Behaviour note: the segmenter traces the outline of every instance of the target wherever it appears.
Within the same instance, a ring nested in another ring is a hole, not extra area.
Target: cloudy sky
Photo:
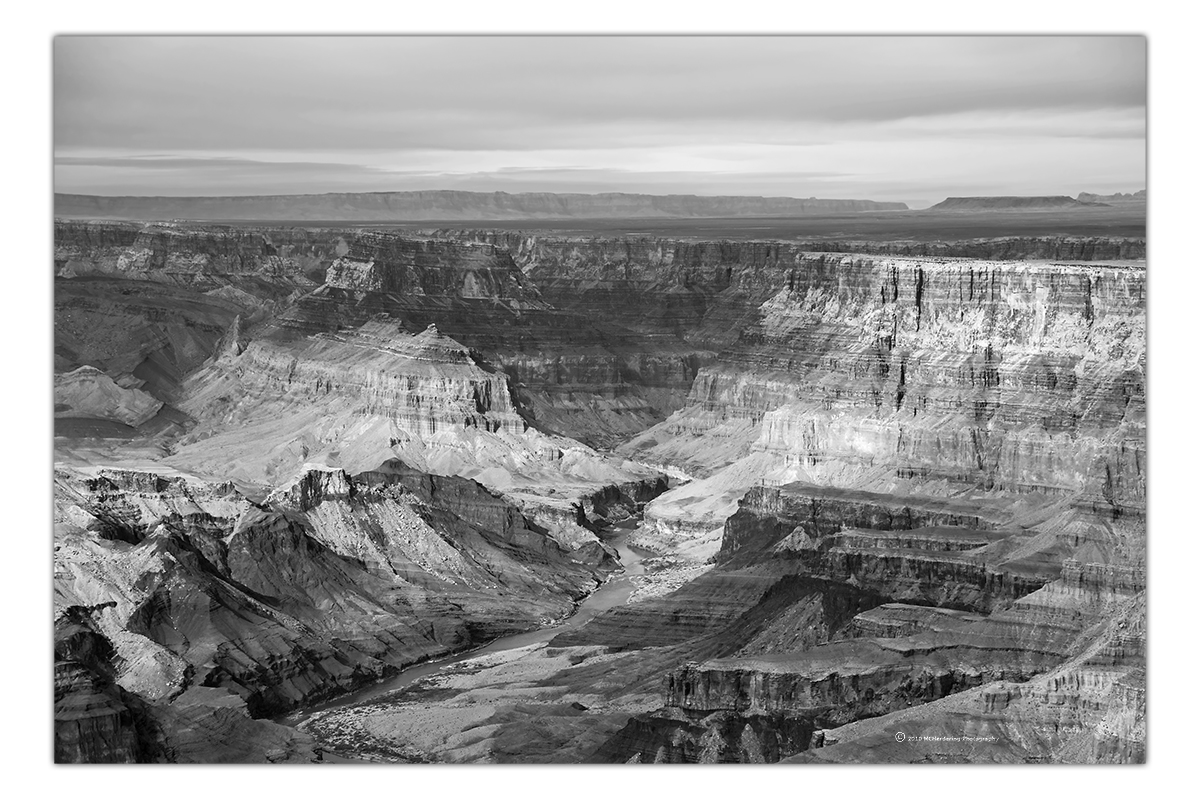
[[[949,196],[1133,191],[1145,187],[1146,41],[1138,37],[57,37],[54,42],[55,190],[106,195],[222,195],[430,189],[727,194],[900,200],[921,208]]]

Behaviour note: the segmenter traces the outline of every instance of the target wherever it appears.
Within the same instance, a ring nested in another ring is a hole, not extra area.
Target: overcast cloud
[[[921,207],[953,194],[1069,194],[1136,190],[1145,187],[1146,40],[1130,37],[58,37],[54,47],[56,191],[102,194],[202,195],[436,189],[782,195],[899,200]]]

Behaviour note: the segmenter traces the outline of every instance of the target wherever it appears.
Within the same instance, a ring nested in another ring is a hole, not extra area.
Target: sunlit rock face
[[[625,356],[604,349],[604,334],[582,320],[547,306],[506,254],[486,245],[415,240],[388,234],[361,233],[329,268],[326,282],[249,336],[228,336],[212,361],[189,378],[178,406],[199,423],[181,439],[170,463],[214,476],[227,474],[258,483],[277,484],[309,461],[363,472],[395,456],[430,473],[471,477],[517,501],[568,541],[583,544],[596,539],[572,522],[591,494],[611,484],[658,485],[656,471],[600,454],[538,419],[556,413],[593,417],[600,428],[611,431],[611,419],[640,427],[663,415],[621,389]],[[655,363],[649,362],[646,391],[654,392],[653,382],[690,380],[683,366],[656,379]],[[569,353],[583,341],[585,350],[574,355],[542,355],[562,347]]]
[[[272,761],[313,759],[311,741],[293,730],[262,719],[319,701],[393,673],[407,664],[541,625],[570,613],[575,601],[594,587],[605,572],[583,562],[509,503],[470,480],[432,476],[395,463],[354,478],[339,470],[310,470],[260,503],[248,500],[229,484],[211,484],[191,477],[102,470],[93,475],[62,468],[56,478],[55,603],[59,645],[56,654],[56,756],[59,761]]]
[[[1121,443],[1105,441],[1114,433],[1136,446],[1144,425],[1145,295],[1143,269],[1064,265],[895,262],[868,263],[844,258],[788,276],[789,286],[762,306],[756,324],[745,331],[725,362],[743,364],[743,370],[715,369],[697,388],[698,399],[753,417],[773,412],[760,441],[765,448],[783,450],[802,465],[820,469],[821,462],[855,460],[868,467],[897,452],[897,476],[981,483],[986,487],[1046,491],[1079,491],[1100,461],[1114,465],[1125,458]],[[870,420],[830,434],[829,416],[857,412]],[[736,380],[744,372],[789,376],[785,384]],[[807,429],[795,427],[798,419],[810,419]]]
[[[573,440],[540,431],[529,424],[513,401],[507,377],[432,326],[410,335],[391,318],[380,318],[340,334],[316,334],[300,338],[266,336],[249,343],[242,353],[228,352],[195,374],[186,386],[188,398],[180,407],[197,421],[167,462],[214,476],[224,474],[260,484],[278,485],[310,461],[361,473],[395,457],[428,472],[472,478],[518,503],[542,524],[574,543],[596,545],[596,538],[577,524],[591,496],[605,486],[667,487],[655,470],[602,454]]]
[[[1087,483],[1091,494],[1116,493],[1123,474],[1136,494],[1144,456],[1144,264],[1093,264],[1088,261],[1144,258],[1145,239],[1018,237],[970,242],[804,242],[687,242],[646,238],[574,238],[487,231],[441,233],[506,248],[548,301],[672,342],[683,340],[696,351],[689,393],[672,417],[627,441],[620,449],[645,461],[678,467],[700,480],[660,499],[646,511],[659,530],[642,543],[673,547],[681,540],[706,535],[715,547],[721,520],[732,513],[741,494],[756,483],[801,479],[886,490],[907,482],[942,482],[1071,494]],[[850,245],[860,254],[813,252]]]
[[[1074,496],[1082,492],[1097,503],[1139,507],[1144,484],[1145,270],[1131,266],[907,260],[815,255],[783,274],[715,364],[700,370],[686,405],[669,420],[631,440],[622,450],[654,462],[674,463],[706,479],[704,494],[713,499],[672,515],[670,495],[659,500],[650,513],[687,527],[705,514],[730,515],[739,495],[756,482],[808,481],[888,491],[916,483],[937,494],[957,486]],[[698,487],[680,489],[681,497],[694,497]]]
[[[387,232],[73,223],[59,225],[56,289],[56,412],[62,454],[56,475],[56,746],[59,760],[309,760],[316,754],[310,736],[266,719],[331,698],[411,664],[562,618],[616,566],[605,532],[610,523],[645,514],[629,541],[689,575],[557,636],[537,658],[535,687],[492,676],[486,695],[510,702],[493,720],[497,741],[526,741],[535,727],[540,755],[595,761],[1137,761],[1145,759],[1145,269],[1143,240],[1051,237],[962,242],[711,242],[470,232],[423,238]],[[552,713],[529,698],[561,689],[586,699]],[[454,739],[455,759],[482,751]],[[930,737],[906,747],[894,735]],[[513,675],[531,665],[513,654]]]
[[[444,334],[480,353],[507,377],[527,416],[545,430],[567,435],[590,444],[610,445],[660,420],[678,408],[699,367],[713,355],[676,338],[650,340],[620,320],[574,308],[562,308],[546,300],[537,284],[515,263],[509,251],[483,243],[421,240],[366,232],[351,239],[347,253],[330,263],[324,285],[302,298],[275,323],[278,337],[331,333],[360,326],[371,319],[385,314],[413,333],[434,325]]]
[[[705,603],[713,616],[748,614],[764,601],[744,592],[748,575],[795,573],[867,590],[886,602],[803,646],[727,656],[678,668],[665,681],[663,711],[638,720],[606,747],[605,760],[676,758],[650,746],[686,722],[686,740],[721,742],[721,748],[689,751],[686,759],[760,758],[736,742],[739,730],[758,730],[768,719],[809,720],[821,731],[814,757],[830,760],[967,760],[963,744],[884,747],[871,757],[839,737],[870,717],[897,721],[878,727],[893,735],[907,719],[940,733],[1001,729],[985,759],[1071,761],[1139,759],[1144,735],[1144,683],[1137,623],[1112,623],[1138,614],[1145,590],[1145,271],[1141,265],[1014,263],[809,254],[781,273],[713,364],[700,370],[684,409],[630,442],[625,452],[687,468],[702,479],[661,496],[646,511],[662,533],[650,540],[669,546],[715,516],[727,520],[712,545],[718,567],[687,588],[690,613]],[[941,712],[1010,685],[1042,687],[1028,689],[1011,709],[983,700],[969,718]],[[629,624],[650,632],[681,613],[668,599],[633,613]],[[1131,626],[1118,659],[1098,663],[1094,650],[1109,651],[1112,624]],[[1050,722],[1047,703],[1088,710]],[[763,287],[762,276],[749,269],[741,285]],[[591,623],[602,636],[610,620]]]
[[[251,341],[244,351],[193,380],[191,396],[183,407],[201,417],[207,410],[206,403],[235,391],[242,406],[274,401],[303,406],[336,398],[353,405],[356,415],[388,417],[398,428],[418,437],[432,436],[444,428],[476,427],[486,431],[522,432],[527,427],[513,408],[504,375],[480,367],[463,347],[431,326],[417,335],[406,334],[398,325],[383,320],[369,323],[346,335],[319,335],[302,340],[299,347],[278,346],[268,340]],[[222,385],[219,378],[227,376],[237,387]]]
[[[127,388],[119,385],[110,377],[95,367],[83,366],[73,371],[55,376],[55,416],[108,419],[133,427],[143,424],[153,418],[164,404],[147,393],[136,388]]]
[[[763,301],[766,293],[783,287],[791,270],[808,270],[815,254],[822,253],[997,261],[1111,261],[1145,259],[1145,238],[1079,237],[1009,237],[958,242],[899,242],[824,240],[793,242],[726,241],[711,242],[641,237],[565,237],[517,232],[438,230],[433,235],[489,244],[511,254],[515,263],[539,288],[543,297],[558,308],[582,310],[597,318],[612,318],[631,328],[719,342],[738,334],[747,303]]]

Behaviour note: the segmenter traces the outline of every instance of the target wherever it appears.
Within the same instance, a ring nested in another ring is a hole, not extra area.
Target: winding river
[[[413,665],[390,678],[343,695],[332,701],[304,709],[276,720],[282,724],[295,727],[317,713],[375,700],[400,691],[447,666],[486,654],[500,652],[548,641],[561,633],[580,627],[602,612],[625,603],[637,587],[635,577],[646,573],[642,562],[652,554],[629,547],[627,540],[640,523],[640,515],[613,526],[615,534],[605,537],[604,542],[618,551],[622,567],[583,601],[571,616],[552,626],[500,638],[478,648]],[[337,762],[353,760],[326,754],[326,761]]]

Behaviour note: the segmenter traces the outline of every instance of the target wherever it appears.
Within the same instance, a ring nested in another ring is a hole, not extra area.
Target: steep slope
[[[528,417],[544,430],[561,433],[591,444],[611,444],[673,412],[706,355],[676,337],[650,337],[604,317],[548,302],[506,251],[492,246],[412,239],[396,235],[364,232],[353,239],[349,251],[330,265],[325,284],[301,299],[277,321],[278,338],[360,326],[371,317],[386,313],[413,333],[431,325],[485,357],[508,376],[512,392]]]
[[[177,398],[179,382],[208,358],[231,326],[249,327],[321,282],[326,264],[345,243],[336,232],[318,235],[297,229],[265,231],[222,228],[187,228],[169,224],[81,223],[57,221],[55,228],[55,372],[67,372],[86,365],[102,370],[124,388],[144,390],[168,404]]]
[[[687,407],[622,448],[646,461],[671,463],[705,478],[658,500],[648,511],[668,536],[672,526],[691,531],[701,520],[727,517],[740,495],[754,483],[802,480],[883,491],[946,494],[969,487],[1101,498],[1130,493],[1136,505],[1144,488],[1145,272],[1137,267],[867,258],[814,254],[783,276],[781,288],[764,287],[767,300],[744,314],[739,339],[698,375]],[[728,305],[706,318],[728,316]]]
[[[103,440],[125,470],[64,476],[60,486],[61,629],[71,645],[60,654],[64,759],[192,757],[217,743],[180,739],[183,722],[228,703],[231,748],[249,759],[309,758],[313,742],[253,717],[314,703],[408,663],[560,617],[613,565],[603,527],[644,509],[632,540],[695,577],[673,592],[647,591],[538,647],[496,656],[420,686],[404,698],[331,714],[308,733],[384,730],[421,741],[420,757],[451,760],[778,761],[797,755],[828,761],[966,760],[1135,761],[1144,758],[1145,421],[1145,273],[1143,240],[1013,239],[984,242],[861,244],[862,253],[766,242],[725,243],[463,232],[460,242],[373,232],[319,233],[321,279],[302,287],[296,262],[268,280],[258,316],[232,317],[197,367],[170,388],[183,431],[146,438],[141,386],[118,369],[62,375],[64,414],[99,414],[141,438]],[[233,265],[179,271],[156,262],[133,281],[114,271],[105,280],[167,287],[193,298],[196,286],[232,286]],[[122,226],[89,225],[85,236],[95,252],[129,247]],[[95,462],[96,450],[70,446],[63,462]],[[915,738],[906,749],[881,743],[898,732]],[[622,444],[616,456],[577,440]],[[672,487],[665,474],[696,478]]]
[[[535,430],[518,414],[509,392],[505,375],[476,361],[468,350],[433,327],[410,336],[392,319],[384,316],[345,333],[276,339],[269,336],[251,342],[243,352],[230,351],[194,375],[185,387],[190,396],[181,406],[198,424],[178,441],[167,463],[206,474],[233,477],[259,484],[276,485],[309,461],[362,472],[394,457],[433,474],[467,476],[505,494],[572,546],[597,541],[584,527],[591,496],[607,487],[627,487],[631,498],[645,489],[653,493],[664,489],[667,481],[651,469],[602,454],[575,441]]]
[[[564,518],[570,536],[584,536],[573,520],[579,501],[607,486],[657,480],[650,471],[607,459],[553,432],[565,429],[585,439],[608,440],[661,420],[677,405],[694,374],[688,354],[660,353],[623,329],[602,328],[546,304],[506,254],[487,248],[374,233],[191,226],[60,223],[56,342],[63,371],[81,361],[106,372],[122,390],[145,392],[168,404],[158,417],[129,432],[130,416],[111,398],[78,408],[62,400],[60,430],[66,437],[168,432],[158,446],[181,450],[171,462],[222,479],[230,477],[270,484],[285,479],[315,452],[330,464],[362,471],[396,454],[444,474],[471,474],[503,490],[527,472],[556,476],[567,490],[539,501],[549,512]],[[354,364],[354,379],[338,387],[344,357]],[[449,344],[423,345],[411,336],[419,331]],[[435,324],[470,347],[433,333]],[[448,391],[456,397],[455,406],[440,407]],[[374,384],[366,404],[358,390]],[[347,425],[359,432],[345,438]]]
[[[1145,265],[1018,262],[809,253],[736,245],[704,262],[620,256],[622,245],[583,245],[567,264],[533,241],[517,258],[550,297],[555,273],[564,279],[560,295],[646,331],[678,324],[691,337],[721,350],[698,374],[685,407],[623,448],[647,461],[671,464],[702,477],[654,499],[634,540],[680,558],[715,561],[714,567],[667,596],[638,598],[554,639],[549,646],[464,669],[445,679],[463,692],[450,698],[434,681],[388,701],[331,714],[316,729],[413,736],[425,758],[521,760],[512,742],[535,738],[542,758],[609,762],[778,761],[802,752],[829,761],[885,760],[1137,761],[1144,757],[1144,653],[1140,629],[1145,587]],[[665,294],[687,285],[698,302],[676,315],[653,315]],[[420,736],[419,720],[440,719],[438,743]],[[613,732],[589,753],[582,748],[604,730]],[[907,747],[896,746],[896,731],[915,738]],[[622,291],[650,298],[621,303]]]
[[[163,402],[138,389],[121,387],[102,371],[92,366],[82,366],[75,370],[54,376],[55,415],[70,418],[90,418],[112,420],[134,428],[152,419],[163,406]]]
[[[1144,729],[1144,672],[1136,618],[1145,591],[1145,272],[1130,266],[838,258],[823,256],[788,274],[788,284],[761,306],[734,344],[698,376],[689,407],[632,444],[646,458],[672,458],[709,477],[661,496],[646,511],[664,533],[647,541],[666,547],[694,535],[691,527],[733,512],[720,531],[717,567],[677,597],[599,618],[575,639],[604,642],[610,629],[647,632],[623,645],[645,647],[676,625],[680,608],[706,620],[705,604],[726,619],[731,600],[750,610],[760,600],[731,593],[734,576],[792,573],[871,591],[883,601],[820,641],[784,641],[679,668],[667,682],[664,711],[637,720],[597,753],[600,760],[755,759],[763,752],[737,743],[738,730],[807,722],[819,742],[841,742],[840,726],[869,716],[897,722],[846,729],[871,731],[868,747],[897,732],[958,743],[881,748],[869,760],[987,759],[1022,760],[1139,760]],[[1005,691],[1023,700],[960,716],[968,700],[920,705],[968,690],[986,698]],[[992,750],[972,750],[969,741],[983,718],[1006,731]],[[1112,625],[1133,626],[1132,642],[1110,661]],[[859,760],[866,750],[848,746],[820,758]],[[1075,714],[1058,718],[1045,704],[1077,707]],[[1091,726],[1102,719],[1107,733],[1091,745]],[[673,737],[696,743],[693,749],[664,745]],[[798,735],[789,746],[802,751],[811,743]]]
[[[230,485],[127,471],[100,470],[91,475],[60,469],[56,480],[55,606],[59,635],[56,746],[59,760],[110,761],[183,760],[223,760],[274,760],[314,756],[306,737],[260,719],[311,704],[389,674],[410,663],[564,617],[603,574],[577,560],[510,505],[468,480],[430,476],[394,463],[353,478],[340,471],[311,471],[261,504],[249,501]],[[205,715],[218,715],[198,730],[193,722]]]

